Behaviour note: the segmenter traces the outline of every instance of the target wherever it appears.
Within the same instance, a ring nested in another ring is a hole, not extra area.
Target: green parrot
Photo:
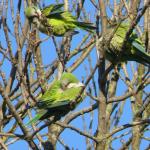
[[[35,6],[31,6],[26,8],[25,10],[25,14],[31,23],[35,24],[39,30],[40,31],[50,36],[52,35],[57,36],[63,36],[66,34],[74,34],[79,33],[74,29],[81,29],[85,30],[89,32],[93,32],[96,28],[92,23],[81,22],[77,21],[77,18],[73,16],[72,15],[69,11],[62,11],[63,4],[59,4],[55,5],[52,4],[46,7],[41,10]]]
[[[134,32],[131,34],[126,44],[126,49],[122,51],[121,50],[124,39],[129,28],[129,24],[125,23],[121,23],[120,25],[115,32],[112,39],[111,40],[109,46],[106,47],[105,54],[106,58],[110,61],[115,64],[117,63],[129,61],[135,61],[144,65],[149,66],[150,66],[150,54],[146,53],[144,46],[142,42],[138,37],[138,35]],[[112,33],[113,29],[117,26],[113,26],[108,28],[108,32],[106,34],[106,38],[107,38],[109,33]]]
[[[84,84],[80,82],[79,81],[72,73],[63,73],[60,79],[61,80],[55,80],[48,90],[39,98],[39,101],[38,101],[36,106],[38,110],[38,114],[28,123],[26,124],[29,125],[38,121],[38,120],[42,120],[52,116],[59,118],[59,119],[66,114],[71,110],[75,108],[83,99],[82,97],[84,94],[80,97],[76,104],[73,104],[73,106],[71,106],[71,102],[76,99],[76,98],[79,94],[79,93],[83,86],[84,88]]]

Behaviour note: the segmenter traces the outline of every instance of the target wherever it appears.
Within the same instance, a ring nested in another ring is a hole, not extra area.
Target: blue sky
[[[65,129],[63,133],[60,136],[61,139],[63,139],[64,143],[68,144],[70,148],[74,147],[74,149],[78,149],[81,150],[86,149],[85,137],[84,137],[69,129]],[[50,37],[48,41],[43,42],[40,46],[42,50],[42,55],[44,65],[49,64],[57,57],[52,40]],[[119,125],[122,125],[131,121],[132,121],[132,113],[130,105],[130,100],[127,100],[124,104],[124,108],[123,112]],[[85,66],[87,66],[88,63],[87,58],[78,69],[73,72],[81,81],[82,77],[86,77],[86,71],[84,70]],[[21,148],[21,150],[28,150],[28,144],[24,141],[23,140],[10,145],[9,148],[11,150],[15,150],[19,148]],[[79,34],[74,36],[72,42],[71,49],[74,49],[76,46],[80,41],[81,37],[82,37],[88,33],[81,30]],[[81,116],[76,119],[70,123],[72,125],[82,130],[83,130],[84,123],[83,125],[83,119]],[[123,83],[121,80],[118,82],[117,95],[121,95],[127,88]],[[87,0],[84,5],[88,13],[89,12],[93,11],[93,14],[90,14],[90,17],[91,21],[94,21],[94,15],[93,6],[91,9],[91,4],[89,4]],[[9,77],[9,73],[11,68],[9,63],[7,60],[2,67],[1,69],[6,73],[7,78]],[[90,106],[90,99],[86,98],[83,103],[79,105],[75,111],[80,110],[89,106]],[[97,126],[97,121],[98,123],[97,116],[97,110],[95,110],[94,113],[93,122],[92,124],[93,134],[95,133]],[[90,54],[90,55],[92,59],[92,66],[94,66],[96,62],[97,58],[95,49],[93,49],[93,50]],[[10,16],[10,8],[8,11],[8,18],[7,22],[9,26],[13,33],[12,19]],[[3,29],[0,29],[0,33],[1,37],[0,36],[0,41],[4,48],[5,46],[6,48],[6,44],[2,30]],[[83,116],[86,121],[87,130],[88,132],[90,121],[90,113]],[[121,145],[120,141],[118,140],[117,140],[112,143],[113,148],[115,149],[119,149]],[[10,35],[12,43],[13,50],[16,50],[17,47],[15,43],[16,43],[15,39]],[[23,25],[25,17],[23,12],[24,8],[23,3],[22,6],[21,11],[21,15],[22,25]],[[140,150],[144,150],[144,147],[149,143],[145,142],[142,142],[140,149]],[[66,66],[70,66],[74,61],[77,57],[74,57]],[[57,148],[59,150],[63,150],[63,148],[59,142],[58,141]],[[17,7],[16,9],[17,0],[13,2],[15,7],[14,9],[16,14]],[[42,39],[46,37],[45,35],[40,33],[40,38]],[[129,138],[130,134],[123,138],[123,140],[127,140]],[[55,2],[55,0],[51,0],[50,3],[46,3],[46,5],[50,4]],[[46,129],[41,131],[41,133],[46,132],[48,131]],[[95,80],[97,80],[97,71],[95,75]],[[131,74],[130,66],[128,66],[129,71]],[[57,38],[58,41],[62,38]],[[127,132],[131,129],[126,129]],[[92,103],[96,103],[93,100]],[[116,136],[120,134],[118,134],[113,135]],[[25,50],[26,46],[25,48],[24,46],[24,52]],[[0,59],[2,58],[0,54]],[[149,136],[147,131],[147,136]],[[44,1],[47,2],[46,0]]]

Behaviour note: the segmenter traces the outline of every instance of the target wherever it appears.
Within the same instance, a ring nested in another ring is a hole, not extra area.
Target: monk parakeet
[[[72,15],[69,11],[62,11],[63,4],[59,4],[57,5],[50,5],[42,9],[41,10],[34,6],[27,7],[25,10],[25,14],[28,19],[34,24],[35,24],[40,31],[50,36],[52,35],[57,36],[63,36],[67,33],[79,33],[74,29],[82,29],[91,32],[97,28],[91,23],[81,22],[77,21],[77,18],[73,16]]]
[[[42,120],[51,116],[55,116],[58,118],[62,117],[63,116],[68,113],[71,109],[74,109],[77,104],[83,100],[82,97],[83,95],[81,96],[75,105],[71,106],[71,102],[76,99],[76,98],[79,94],[79,93],[83,86],[84,88],[84,84],[80,82],[79,81],[72,73],[63,73],[60,79],[61,80],[55,80],[48,90],[40,97],[38,102],[37,103],[38,114],[28,123],[26,124],[30,125],[29,124],[37,122],[38,120]]]
[[[138,37],[138,35],[134,32],[132,33],[127,41],[126,45],[126,49],[122,50],[121,49],[124,39],[129,28],[129,24],[125,23],[122,23],[117,29],[114,34],[113,37],[110,42],[110,45],[106,48],[105,53],[106,58],[110,61],[115,64],[117,63],[129,61],[135,61],[144,65],[150,66],[150,54],[146,53],[144,46],[142,42]],[[109,33],[106,34],[106,40],[108,36],[113,30],[114,30],[116,26],[111,26],[113,27],[109,27],[108,30]]]

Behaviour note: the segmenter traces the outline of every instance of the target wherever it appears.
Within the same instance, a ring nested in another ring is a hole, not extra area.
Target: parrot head
[[[39,18],[41,18],[42,13],[41,12],[41,11],[38,7],[34,6],[30,6],[25,9],[25,14],[28,19],[32,19],[36,17]]]
[[[84,84],[80,82],[79,81],[72,73],[63,73],[63,74],[60,80],[61,80],[61,85],[62,89],[63,89],[75,88],[84,87]]]

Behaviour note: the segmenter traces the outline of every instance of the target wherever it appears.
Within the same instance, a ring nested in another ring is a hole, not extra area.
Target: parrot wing
[[[60,26],[60,23],[64,26],[69,29],[72,28],[77,28],[75,27],[83,29],[87,31],[91,31],[96,29],[96,27],[91,23],[82,22],[78,22],[76,17],[72,16],[72,14],[70,12],[66,11],[62,11],[60,12],[56,12],[48,15],[47,18],[52,19],[50,22],[52,24],[54,24],[54,19],[56,22],[60,22],[58,25]]]
[[[59,13],[57,12],[62,12],[61,8],[65,5],[63,4],[58,4],[54,5],[52,4],[46,7],[41,10],[43,15],[47,17],[52,14]]]

